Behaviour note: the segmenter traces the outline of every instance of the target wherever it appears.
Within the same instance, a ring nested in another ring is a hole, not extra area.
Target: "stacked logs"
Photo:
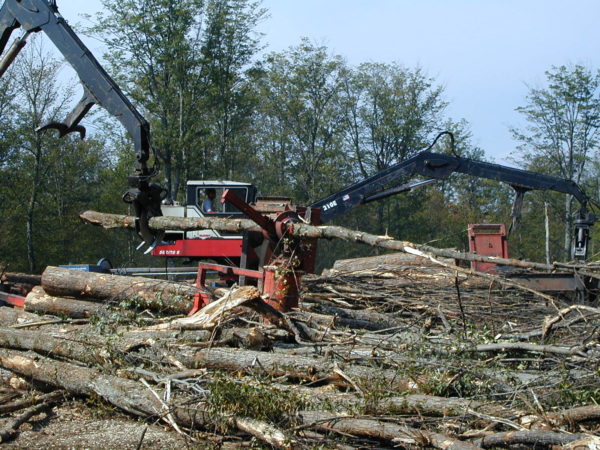
[[[596,329],[600,326],[600,310],[589,305],[548,304],[533,294],[483,283],[449,269],[434,269],[421,259],[397,261],[387,258],[382,267],[362,260],[357,271],[348,263],[338,265],[335,275],[307,276],[300,309],[284,314],[265,307],[256,288],[248,287],[222,291],[210,306],[191,317],[118,314],[130,296],[162,308],[169,298],[178,303],[188,292],[156,280],[112,280],[110,276],[48,268],[41,281],[44,295],[107,307],[88,312],[99,320],[50,322],[31,312],[4,318],[0,334],[0,366],[27,381],[55,390],[53,397],[40,393],[26,395],[12,388],[0,394],[0,414],[7,418],[0,426],[0,437],[9,439],[22,431],[16,442],[36,432],[24,432],[21,424],[33,417],[48,417],[48,430],[56,420],[47,411],[81,405],[81,399],[91,398],[145,421],[163,423],[189,445],[210,440],[215,446],[264,444],[279,448],[301,448],[350,446],[368,448],[521,448],[563,446],[590,448],[598,444],[600,410],[595,403],[600,387],[597,375],[599,355]],[[24,318],[32,326],[20,330]],[[109,297],[122,304],[106,305]]]

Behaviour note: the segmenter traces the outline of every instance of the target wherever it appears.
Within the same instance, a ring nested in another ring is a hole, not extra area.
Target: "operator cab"
[[[229,203],[221,203],[220,200],[224,191],[228,189],[245,202],[248,203],[254,203],[256,196],[256,188],[253,184],[231,181],[188,181],[187,186],[187,217],[217,216],[217,217],[238,218],[243,217],[243,213],[234,206]],[[214,190],[215,194],[212,204],[212,213],[208,213],[203,210],[202,206],[207,197],[207,191]]]
[[[257,189],[254,185],[247,183],[223,180],[196,180],[187,182],[186,201],[185,205],[162,205],[163,215],[174,217],[210,217],[233,218],[243,218],[244,214],[234,206],[228,203],[221,203],[220,199],[224,191],[228,189],[232,191],[241,199],[248,203],[253,203],[256,198]],[[186,239],[229,238],[241,238],[237,235],[208,229],[184,233],[180,231],[168,231],[164,240],[168,242]],[[202,206],[207,197],[207,191],[214,190],[214,197],[212,201],[212,212],[204,212]]]

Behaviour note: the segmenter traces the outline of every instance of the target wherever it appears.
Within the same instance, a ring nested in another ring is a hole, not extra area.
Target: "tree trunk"
[[[545,220],[545,248],[546,264],[550,265],[552,261],[550,250],[550,229],[549,210],[549,206],[548,202],[544,202]]]
[[[566,196],[565,203],[565,217],[564,240],[564,260],[567,261],[572,258],[571,252],[572,238],[572,200],[571,196]]]
[[[27,209],[26,230],[27,250],[27,254],[30,272],[35,272],[36,266],[33,237],[34,227],[34,214],[40,181],[40,177],[42,153],[41,143],[37,136],[34,143],[35,147],[34,156],[35,161],[30,195]]]
[[[129,301],[140,307],[175,314],[186,313],[191,309],[193,297],[197,291],[195,285],[136,277],[132,277],[86,272],[48,266],[42,276],[42,286],[47,294],[59,297],[73,297],[87,299],[109,300],[115,302]]]
[[[106,305],[84,301],[50,296],[38,285],[26,296],[25,306],[25,310],[31,312],[39,314],[47,314],[60,316],[64,316],[76,319],[87,318],[107,311],[108,309]]]

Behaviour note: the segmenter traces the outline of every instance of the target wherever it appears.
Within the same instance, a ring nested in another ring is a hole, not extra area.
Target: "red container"
[[[491,256],[504,258],[508,258],[508,253],[506,229],[505,224],[469,224],[468,234],[469,238],[469,246],[470,252],[485,256]],[[492,273],[496,273],[496,264],[480,262],[471,262],[471,269],[481,272]]]

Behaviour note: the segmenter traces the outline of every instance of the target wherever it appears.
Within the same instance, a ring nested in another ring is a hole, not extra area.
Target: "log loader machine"
[[[144,243],[152,247],[162,240],[162,233],[155,233],[148,226],[149,218],[162,215],[161,203],[166,193],[164,189],[150,180],[158,174],[158,160],[154,154],[154,164],[151,168],[148,163],[152,152],[149,124],[130,101],[60,14],[55,0],[5,0],[0,10],[0,52],[3,56],[0,62],[0,77],[4,74],[19,53],[26,45],[28,37],[33,33],[43,31],[49,38],[76,72],[83,87],[83,96],[68,116],[61,122],[52,122],[41,127],[36,131],[41,132],[51,129],[57,130],[61,137],[77,131],[83,139],[87,130],[79,123],[94,105],[99,105],[119,120],[133,140],[136,157],[136,164],[134,172],[129,178],[130,189],[122,196],[125,202],[132,204],[137,218],[136,228]],[[13,32],[18,29],[22,29],[22,35],[13,41],[9,49],[5,51]]]
[[[516,193],[515,205],[521,204],[524,193],[530,190],[550,190],[572,195],[580,204],[575,225],[574,257],[583,261],[587,258],[590,229],[597,217],[588,211],[589,199],[580,187],[572,181],[518,169],[463,158],[457,155],[438,154],[430,151],[440,136],[449,135],[454,149],[452,133],[442,132],[427,149],[362,181],[353,184],[306,207],[293,206],[289,199],[273,198],[256,198],[256,188],[250,184],[227,182],[188,182],[188,205],[182,209],[169,208],[172,215],[192,215],[215,214],[231,217],[248,216],[262,227],[263,233],[249,233],[244,236],[226,236],[209,229],[192,236],[178,236],[172,244],[163,244],[164,232],[154,232],[149,225],[150,218],[163,215],[160,207],[167,191],[152,181],[160,169],[152,148],[149,125],[59,13],[55,0],[4,0],[0,13],[0,75],[4,74],[24,46],[32,33],[43,31],[50,39],[77,73],[83,87],[83,97],[62,122],[53,122],[38,128],[39,133],[54,128],[61,137],[74,132],[85,138],[85,128],[79,123],[94,105],[99,105],[119,120],[133,140],[137,160],[133,175],[129,177],[130,188],[122,198],[133,206],[136,217],[136,228],[143,241],[156,256],[225,260],[234,262],[236,267],[216,265],[205,266],[232,275],[259,279],[270,297],[285,308],[294,305],[293,297],[297,294],[297,273],[314,269],[316,240],[297,240],[285,236],[286,224],[303,221],[315,225],[323,224],[358,206],[414,189],[457,173],[504,182],[513,187]],[[203,213],[199,199],[208,188],[223,190],[223,210]],[[13,32],[18,29],[23,32],[5,52]],[[421,176],[424,180],[407,184],[400,184],[414,176]],[[275,272],[293,273],[291,277],[274,276]],[[153,155],[153,166],[148,164]]]

